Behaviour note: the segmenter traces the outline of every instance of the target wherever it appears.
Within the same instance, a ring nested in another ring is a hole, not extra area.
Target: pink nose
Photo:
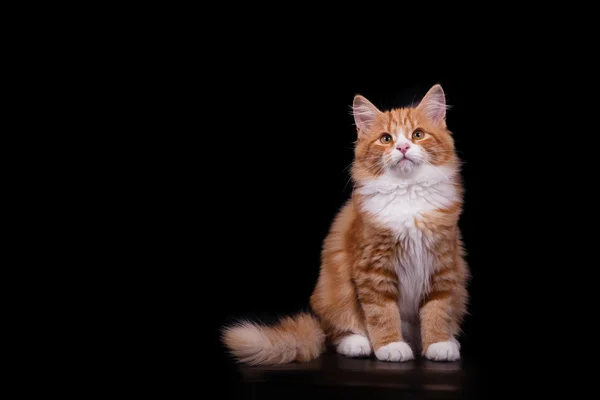
[[[406,154],[406,153],[410,147],[410,144],[406,143],[398,146],[397,149],[400,150],[403,155]]]

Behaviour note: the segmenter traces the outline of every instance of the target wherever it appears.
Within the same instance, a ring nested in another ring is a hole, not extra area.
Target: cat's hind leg
[[[336,350],[339,353],[348,357],[367,357],[371,355],[372,351],[371,345],[367,337],[359,334],[348,334],[337,341]]]

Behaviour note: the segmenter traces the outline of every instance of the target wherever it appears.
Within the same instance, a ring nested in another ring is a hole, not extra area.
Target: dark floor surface
[[[239,378],[239,388],[231,398],[264,399],[276,398],[283,399],[301,398],[306,399],[316,396],[326,395],[328,399],[385,399],[389,398],[400,399],[456,399],[479,398],[473,394],[476,386],[476,370],[463,360],[455,362],[433,362],[425,360],[418,360],[402,363],[392,363],[379,361],[373,358],[367,359],[352,359],[336,354],[328,353],[306,364],[289,364],[277,366],[267,366],[255,367],[241,366],[235,367]]]

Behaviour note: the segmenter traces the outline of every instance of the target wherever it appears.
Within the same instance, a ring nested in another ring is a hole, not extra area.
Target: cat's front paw
[[[430,360],[435,361],[455,361],[460,359],[460,345],[456,339],[452,339],[449,341],[437,342],[429,345],[425,353],[425,357]]]
[[[374,352],[378,360],[384,361],[401,362],[408,361],[414,359],[413,352],[409,345],[405,342],[394,342],[381,347]]]

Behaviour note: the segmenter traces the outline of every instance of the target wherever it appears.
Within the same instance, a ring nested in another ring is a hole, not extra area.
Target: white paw
[[[341,340],[337,347],[337,352],[346,356],[351,357],[356,357],[367,356],[371,354],[371,346],[367,337],[356,334],[348,336]]]
[[[460,347],[459,343],[454,339],[449,340],[451,341],[446,341],[430,344],[425,353],[425,357],[430,360],[437,361],[457,361],[460,357]]]
[[[381,347],[374,352],[378,360],[384,361],[388,361],[399,362],[408,361],[414,359],[413,352],[409,345],[405,342],[393,342],[389,344]]]

